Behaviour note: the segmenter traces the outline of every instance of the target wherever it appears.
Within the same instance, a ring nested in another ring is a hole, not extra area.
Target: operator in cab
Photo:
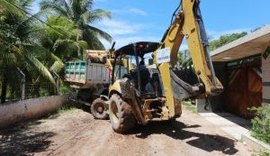
[[[136,72],[139,71],[140,73],[141,88],[141,92],[144,93],[145,93],[146,89],[145,91],[147,83],[149,83],[150,77],[150,73],[146,67],[145,64],[144,60],[142,59],[139,63],[139,64],[135,70]]]

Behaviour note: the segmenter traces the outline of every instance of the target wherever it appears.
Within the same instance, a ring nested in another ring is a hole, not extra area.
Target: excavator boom
[[[170,60],[166,62],[162,62],[159,67],[163,81],[163,86],[165,86],[165,95],[167,98],[171,94],[170,90],[172,90],[175,97],[179,99],[202,96],[212,96],[220,94],[223,90],[223,87],[219,80],[216,78],[211,58],[209,52],[208,47],[209,47],[206,33],[200,11],[199,6],[200,0],[182,0],[179,7],[178,12],[174,15],[174,19],[171,25],[166,32],[161,42],[161,46],[159,48],[154,54],[154,62],[158,64],[158,53],[166,49],[170,56]],[[196,75],[198,79],[198,84],[191,84],[181,79],[173,69],[176,64],[178,51],[184,37],[187,41],[188,46],[193,63]],[[172,89],[167,88],[172,86]],[[168,77],[169,74],[171,78]]]

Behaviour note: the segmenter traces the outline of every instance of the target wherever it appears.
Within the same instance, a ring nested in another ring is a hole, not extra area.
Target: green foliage
[[[235,33],[231,34],[223,35],[218,39],[214,40],[210,42],[209,47],[210,51],[212,51],[220,47],[222,47],[222,46],[234,41],[248,34],[246,33],[248,32],[242,32],[240,33]]]
[[[102,19],[111,17],[110,13],[101,9],[92,9],[93,7],[93,0],[71,0],[73,1],[60,0],[54,1],[56,0],[42,0],[40,4],[41,8],[42,11],[49,15],[53,14],[57,16],[64,17],[68,19],[73,22],[73,23],[76,27],[77,30],[80,30],[80,32],[76,34],[76,39],[77,41],[82,40],[86,42],[87,42],[88,48],[91,49],[104,49],[104,47],[99,38],[100,37],[108,41],[111,41],[111,36],[107,33],[91,25],[93,23]]]
[[[50,65],[54,65],[52,69],[51,70],[55,71],[59,71],[64,67],[64,63],[62,61],[66,61],[70,60],[74,58],[79,58],[87,47],[87,43],[85,41],[81,40],[77,40],[77,36],[81,31],[77,29],[75,25],[72,21],[65,17],[61,16],[55,16],[53,15],[48,17],[46,21],[48,25],[44,26],[43,32],[41,36],[40,37],[40,41],[41,45],[47,49],[52,52],[50,63]]]
[[[55,111],[51,113],[47,114],[48,115],[43,118],[44,119],[54,119],[58,117],[60,115],[68,113],[74,113],[80,111],[77,107],[77,105],[73,103],[67,102],[69,103],[66,103]]]
[[[188,68],[192,67],[193,63],[191,58],[189,50],[183,50],[185,51],[180,51],[178,54],[178,62],[180,63],[179,65],[183,68]]]
[[[42,86],[39,90],[39,96],[44,97],[51,95],[50,94],[49,92],[46,88],[42,88]]]
[[[197,113],[197,110],[196,105],[192,104],[192,101],[190,100],[184,100],[186,101],[182,101],[183,106],[193,113]]]
[[[251,30],[251,32],[254,32],[261,29],[263,27],[258,27],[256,28]]]
[[[44,81],[49,81],[55,85],[55,77],[59,76],[63,78],[63,74],[64,62],[77,58],[81,59],[86,48],[100,49],[105,48],[100,41],[100,37],[111,42],[111,36],[105,32],[93,26],[92,23],[106,18],[110,18],[110,13],[100,9],[93,9],[93,0],[74,0],[70,1],[62,0],[41,0],[40,6],[43,11],[33,15],[30,12],[33,0],[0,0],[0,79],[1,101],[5,101],[6,97],[13,98],[20,98],[20,87],[22,75],[18,71],[18,69],[25,74],[27,83],[36,85]],[[44,87],[35,88],[29,97],[46,96],[52,93]],[[60,92],[65,93],[69,91],[68,87],[63,87]]]
[[[270,105],[264,105],[264,106],[257,108],[250,109],[256,112],[256,116],[253,120],[252,118],[252,136],[267,143],[270,143]]]
[[[260,151],[256,150],[255,150],[252,155],[253,156],[270,156],[270,151],[264,150],[258,150]]]
[[[60,86],[59,91],[59,93],[60,95],[67,94],[72,92],[72,90],[69,86],[64,85]]]
[[[31,15],[28,13],[32,0],[1,0],[0,5],[2,9],[0,12],[0,64],[1,68],[0,73],[0,79],[2,82],[2,89],[4,90],[8,89],[7,93],[11,93],[12,97],[20,88],[18,88],[22,76],[19,72],[19,68],[26,76],[28,82],[32,82],[42,77],[48,80],[53,84],[55,84],[55,81],[51,73],[46,65],[46,57],[42,57],[48,55],[48,51],[41,46],[36,42],[40,35],[38,34],[39,30],[37,23],[35,19],[36,15]],[[1,96],[2,101],[4,101],[7,95],[4,91]],[[8,81],[2,81],[6,79]]]
[[[77,112],[80,110],[73,105],[68,105],[70,106],[66,105],[58,109],[55,113],[55,114],[62,115],[60,114],[71,113]]]

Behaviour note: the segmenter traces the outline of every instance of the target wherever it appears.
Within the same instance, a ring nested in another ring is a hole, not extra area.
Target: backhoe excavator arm
[[[182,0],[179,8],[177,14],[174,15],[174,19],[172,23],[166,32],[161,42],[161,46],[154,52],[154,62],[159,65],[158,67],[160,72],[164,88],[164,93],[167,99],[167,103],[173,103],[173,99],[172,95],[174,95],[174,98],[180,99],[192,97],[207,96],[212,96],[220,94],[223,90],[223,87],[219,80],[216,78],[211,58],[209,53],[207,36],[205,30],[199,7],[200,0]],[[177,60],[178,51],[184,37],[186,38],[188,46],[193,63],[194,67],[198,80],[198,84],[190,84],[184,81],[173,72],[173,68],[176,64]],[[169,54],[170,60],[165,62],[159,63],[158,60],[158,55],[162,50],[164,53],[164,48]],[[170,111],[174,111],[171,108]]]

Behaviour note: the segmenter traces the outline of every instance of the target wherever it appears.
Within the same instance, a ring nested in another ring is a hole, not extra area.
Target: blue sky
[[[113,18],[93,23],[93,25],[111,34],[116,42],[116,46],[119,47],[129,43],[141,40],[159,41],[163,35],[166,29],[170,25],[171,16],[180,1],[178,0],[108,0],[94,0],[94,8],[100,8],[111,12]],[[214,39],[221,35],[235,32],[248,31],[265,25],[270,24],[270,13],[269,11],[270,1],[268,0],[206,0],[201,0],[201,4],[200,6],[207,32],[211,40]],[[105,42],[106,47],[109,48],[110,44]],[[186,48],[185,43],[182,48]],[[37,10],[36,4],[34,10]]]

